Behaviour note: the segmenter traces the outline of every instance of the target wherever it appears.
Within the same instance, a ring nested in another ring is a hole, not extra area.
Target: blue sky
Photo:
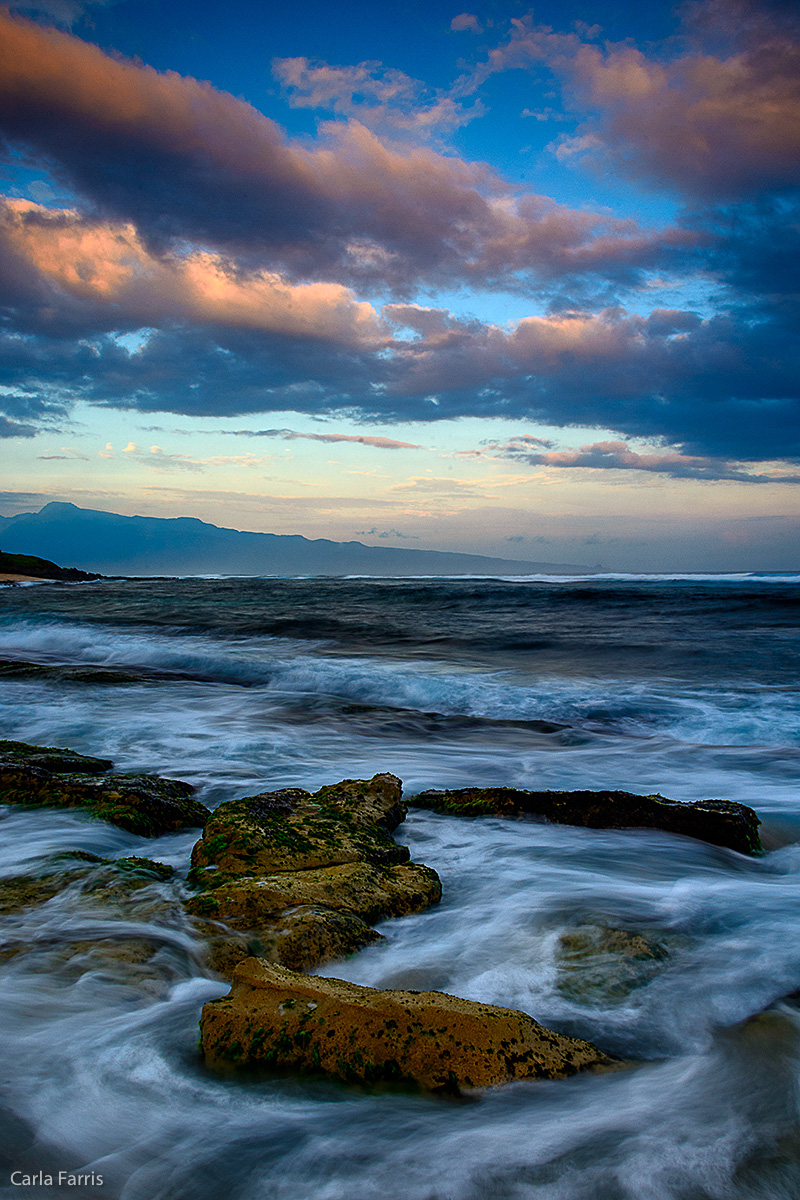
[[[25,512],[55,498],[126,513],[198,516],[225,526],[600,565],[615,570],[797,569],[800,435],[797,324],[800,156],[800,23],[794,5],[708,0],[683,4],[516,4],[271,5],[45,0],[0,11],[0,125],[4,195],[0,212],[0,451],[4,458],[3,513]]]

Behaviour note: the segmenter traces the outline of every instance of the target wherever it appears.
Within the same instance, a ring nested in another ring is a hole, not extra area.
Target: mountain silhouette
[[[70,503],[50,502],[39,511],[0,519],[0,545],[5,552],[38,555],[68,566],[105,574],[150,576],[210,574],[255,575],[341,575],[360,574],[374,576],[568,574],[587,571],[585,567],[568,564],[523,561],[441,551],[367,546],[357,541],[342,542],[301,536],[239,531],[221,527],[190,517],[169,518],[129,516],[79,507]]]

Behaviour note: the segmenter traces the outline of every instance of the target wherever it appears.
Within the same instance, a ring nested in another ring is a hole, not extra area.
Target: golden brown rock
[[[390,867],[377,867],[371,864],[358,862],[317,869],[277,873],[258,877],[246,876],[195,896],[186,905],[192,915],[214,917],[237,929],[255,928],[276,918],[286,909],[293,906],[320,904],[352,913],[369,923],[391,916],[400,916],[423,909],[441,898],[441,884],[435,871],[423,865],[410,862]]]
[[[252,957],[237,966],[229,996],[205,1004],[201,1020],[201,1044],[208,1066],[244,1065],[321,1071],[344,1080],[371,1082],[385,1080],[410,1081],[428,1089],[457,1089],[493,1086],[520,1079],[565,1077],[588,1067],[609,1065],[611,1060],[589,1042],[556,1034],[522,1012],[461,999],[439,992],[385,991],[360,986],[335,979],[302,975]]]

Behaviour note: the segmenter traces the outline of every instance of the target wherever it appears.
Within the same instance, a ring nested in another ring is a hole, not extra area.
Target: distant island
[[[228,529],[190,517],[164,518],[129,516],[79,507],[70,503],[50,502],[39,511],[0,519],[0,540],[7,557],[40,556],[40,561],[55,559],[83,572],[122,575],[161,576],[211,574],[241,575],[412,576],[568,574],[588,572],[584,565],[514,560],[440,551],[369,546],[357,541],[346,542]],[[66,578],[62,576],[39,574],[39,578]],[[33,570],[12,572],[32,576]],[[49,560],[49,569],[62,570]]]

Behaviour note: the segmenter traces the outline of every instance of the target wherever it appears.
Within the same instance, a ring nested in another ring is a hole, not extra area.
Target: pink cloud
[[[458,15],[452,19],[450,27],[451,31],[468,31],[478,33],[484,32],[475,14],[465,12]]]
[[[638,471],[661,474],[672,478],[757,483],[799,483],[800,475],[780,470],[769,473],[748,471],[741,464],[714,457],[693,455],[674,450],[651,455],[633,451],[625,441],[602,441],[582,446],[576,451],[560,451],[532,452],[527,439],[524,435],[496,446],[497,456],[551,468]]]
[[[361,346],[385,344],[377,312],[367,302],[357,301],[348,287],[324,282],[292,284],[275,272],[260,270],[243,272],[221,254],[199,251],[171,257],[151,254],[132,224],[86,219],[74,210],[51,210],[27,201],[10,201],[0,207],[0,241],[39,279],[80,301],[114,307],[118,322],[151,325],[176,318]]]
[[[112,57],[73,36],[0,14],[0,115],[9,137],[37,148],[78,193],[88,196],[109,220],[133,224],[139,237],[158,254],[174,243],[198,242],[296,277],[393,288],[403,293],[421,281],[440,283],[456,280],[519,288],[522,278],[613,270],[634,272],[693,242],[688,232],[651,233],[632,223],[568,208],[536,195],[518,197],[487,167],[419,145],[386,141],[356,119],[323,124],[318,143],[290,142],[276,124],[246,103],[201,82]],[[366,63],[354,68],[335,68],[284,59],[285,78],[305,87],[308,103],[326,97],[333,106],[352,104],[353,86],[370,87],[377,108],[393,105],[413,123],[446,121],[457,96],[435,96],[416,110],[410,100],[416,82]],[[167,212],[161,197],[162,183],[171,196]]]
[[[289,440],[302,439],[316,441],[323,443],[354,443],[375,448],[395,450],[402,449],[424,449],[420,445],[392,439],[384,436],[334,434],[336,433],[321,434],[296,432],[288,429],[259,431],[259,436],[274,436]]]
[[[544,64],[561,78],[567,100],[577,112],[595,111],[574,136],[561,138],[553,148],[560,159],[581,155],[615,161],[633,172],[704,195],[742,194],[767,186],[780,187],[800,181],[800,49],[795,18],[744,0],[709,0],[684,6],[685,28],[679,51],[668,42],[657,52],[646,53],[629,43],[594,45],[595,30],[560,35],[545,26],[535,26],[530,18],[513,19],[510,39],[490,52],[484,63],[462,81],[462,92],[468,92],[493,72]]]

